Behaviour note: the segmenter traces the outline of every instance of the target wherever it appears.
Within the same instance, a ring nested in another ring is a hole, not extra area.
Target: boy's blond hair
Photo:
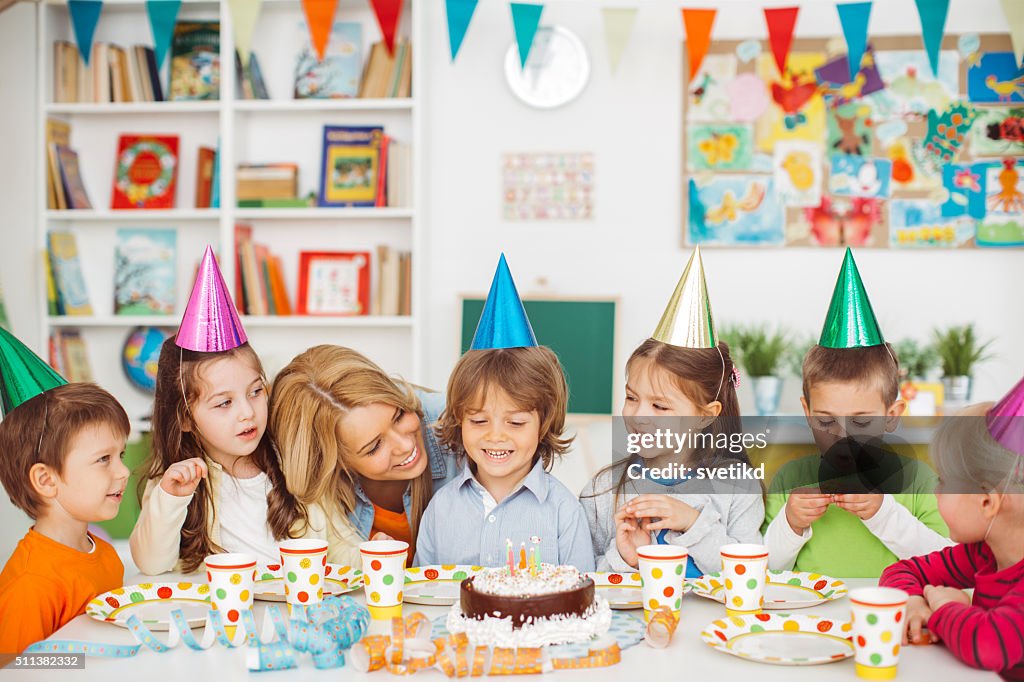
[[[810,348],[804,358],[802,369],[802,389],[804,398],[810,405],[810,391],[812,386],[822,383],[835,382],[877,386],[886,406],[892,405],[899,397],[899,369],[898,360],[890,344],[876,346],[838,349],[815,345]]]

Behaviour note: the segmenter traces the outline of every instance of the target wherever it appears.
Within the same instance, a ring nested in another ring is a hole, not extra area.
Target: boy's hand
[[[664,494],[643,494],[629,501],[624,507],[627,513],[638,519],[660,518],[656,521],[645,520],[641,523],[641,527],[648,532],[666,529],[685,533],[696,521],[700,513],[691,505]]]
[[[818,489],[806,488],[798,492],[791,493],[787,500],[785,508],[786,519],[793,531],[799,535],[803,534],[812,523],[825,514],[833,496],[821,493]]]
[[[616,525],[616,546],[620,555],[627,564],[634,568],[638,566],[637,548],[645,545],[650,544],[650,533],[640,528],[635,518],[622,506],[615,514],[614,518]]]
[[[856,515],[862,520],[867,520],[873,517],[878,511],[882,504],[884,498],[883,494],[839,494],[834,496],[835,504],[839,507]]]
[[[159,485],[164,491],[173,496],[182,497],[192,494],[202,479],[208,476],[207,464],[200,458],[191,458],[171,465],[165,472]]]
[[[926,629],[926,625],[933,612],[925,598],[916,594],[908,599],[906,611],[906,623],[903,634],[902,643],[905,645],[909,643],[914,644],[929,644],[938,641],[938,637]]]
[[[971,603],[970,597],[962,590],[955,588],[941,586],[927,585],[924,588],[924,598],[927,602],[928,606],[932,611],[936,611],[942,606],[948,603],[960,603],[970,607]]]

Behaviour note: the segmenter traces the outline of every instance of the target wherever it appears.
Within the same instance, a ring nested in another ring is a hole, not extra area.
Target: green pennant
[[[26,401],[50,389],[67,383],[62,377],[15,337],[0,327],[0,402],[3,416]]]
[[[819,345],[830,348],[851,348],[877,346],[885,343],[851,251],[847,248],[843,264],[833,294],[819,341]]]

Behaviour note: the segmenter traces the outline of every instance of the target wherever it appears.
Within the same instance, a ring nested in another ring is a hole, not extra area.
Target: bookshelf
[[[215,247],[226,282],[235,282],[235,223],[251,225],[253,238],[282,259],[284,279],[293,308],[298,289],[300,251],[369,251],[373,256],[373,292],[377,291],[376,247],[381,244],[413,254],[411,315],[339,317],[303,315],[241,317],[251,340],[271,376],[303,349],[322,342],[356,347],[390,371],[421,381],[421,269],[423,197],[414,190],[409,206],[380,208],[237,208],[233,169],[240,163],[292,162],[299,165],[299,196],[319,188],[323,125],[382,125],[390,137],[413,146],[412,188],[421,187],[422,94],[421,2],[406,2],[397,34],[412,42],[412,97],[387,99],[291,100],[295,61],[304,33],[304,15],[299,0],[265,0],[252,40],[272,100],[245,100],[236,98],[232,20],[227,4],[210,0],[183,0],[177,21],[216,20],[220,22],[220,100],[111,103],[54,103],[53,41],[74,39],[65,0],[44,0],[37,8],[38,81],[36,145],[40,159],[46,160],[46,120],[52,118],[71,123],[71,146],[78,152],[82,177],[94,210],[55,210],[47,208],[46,162],[40,164],[35,202],[38,207],[35,234],[38,251],[44,254],[49,230],[74,233],[93,316],[42,316],[42,338],[46,340],[54,330],[77,329],[85,342],[94,379],[122,401],[134,422],[149,413],[152,397],[131,385],[121,368],[121,348],[130,331],[138,325],[175,329],[186,304],[196,267],[206,242]],[[119,228],[176,230],[176,306],[174,315],[115,315],[113,303],[114,252]],[[135,133],[174,134],[180,137],[175,209],[138,211],[109,209],[118,135]],[[106,0],[93,40],[127,46],[151,41],[145,0]],[[219,146],[220,209],[198,209],[194,207],[198,146]],[[362,23],[364,62],[380,34],[373,11],[366,0],[340,0],[336,20]],[[45,274],[40,266],[36,290],[40,308],[47,309]],[[167,90],[170,53],[160,73]]]

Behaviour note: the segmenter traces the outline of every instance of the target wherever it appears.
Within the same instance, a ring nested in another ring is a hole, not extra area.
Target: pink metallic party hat
[[[212,248],[208,245],[205,250],[191,294],[176,337],[176,345],[182,348],[199,352],[220,352],[235,348],[247,342],[247,336],[238,317],[235,306],[218,266]]]
[[[1021,379],[1001,400],[990,409],[986,415],[986,423],[990,434],[998,443],[1008,450],[1024,456],[1024,379]]]

